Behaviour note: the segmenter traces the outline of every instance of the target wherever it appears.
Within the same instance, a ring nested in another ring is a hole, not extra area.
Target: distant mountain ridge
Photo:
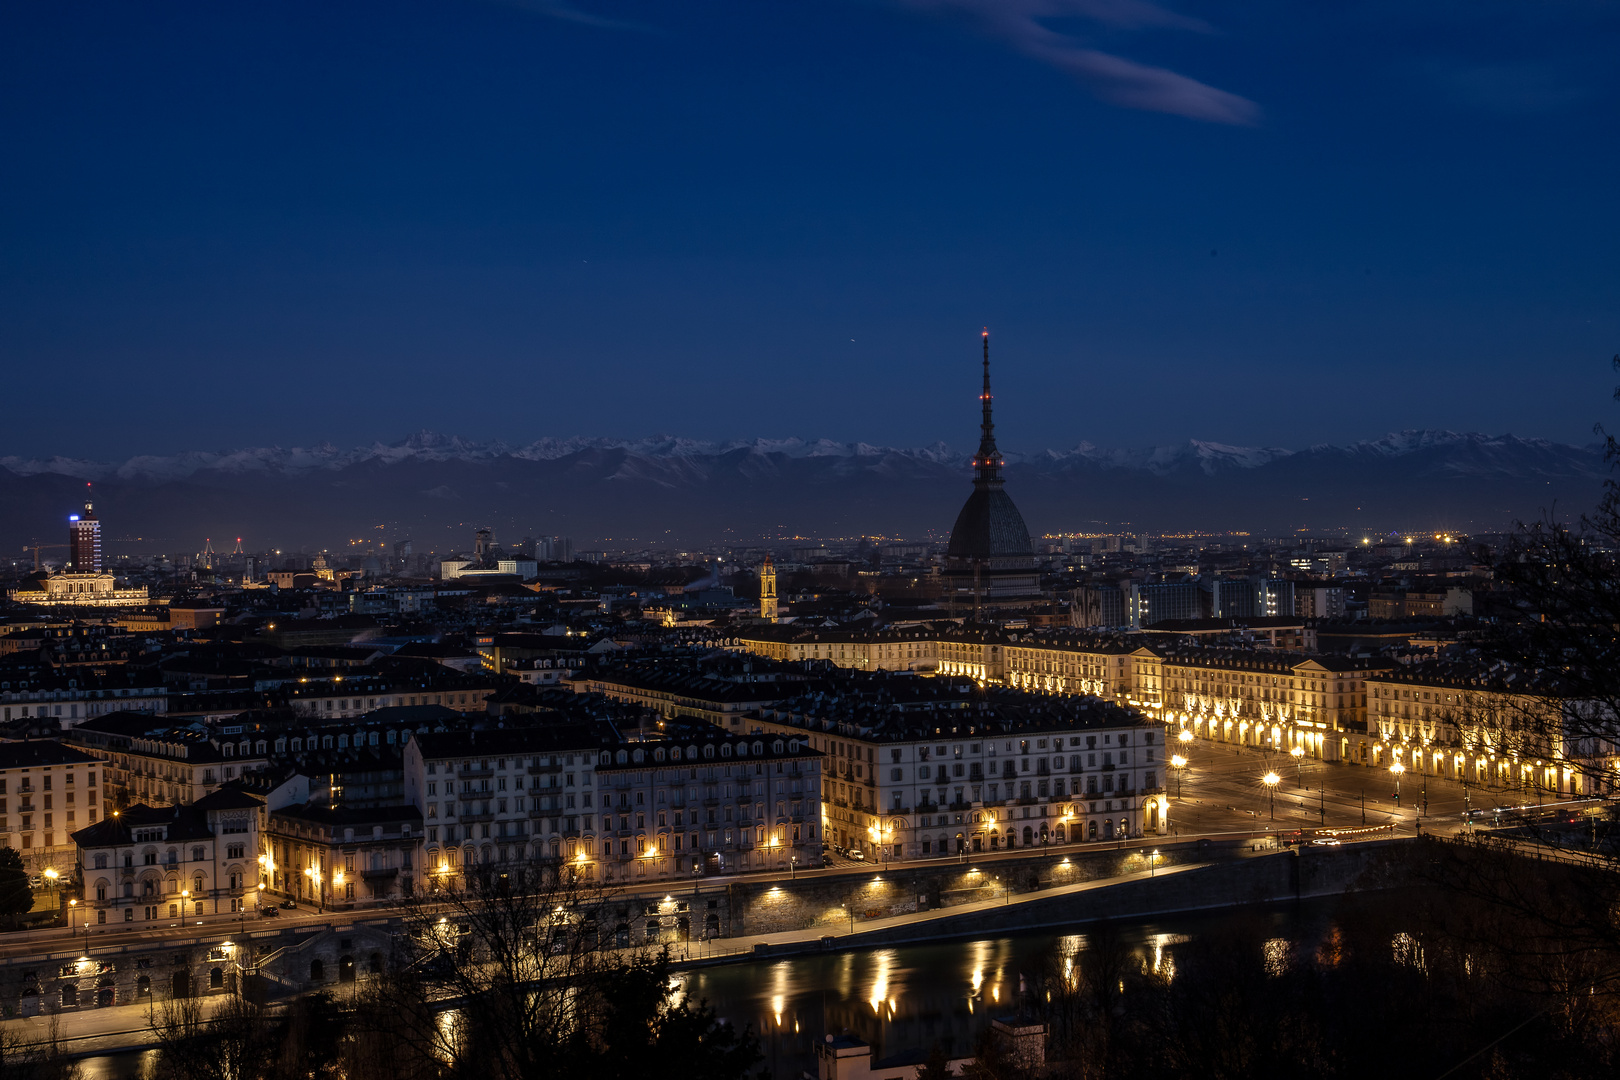
[[[394,464],[410,461],[484,461],[500,457],[531,461],[551,461],[590,451],[623,451],[631,456],[655,459],[712,458],[743,452],[792,458],[864,458],[896,456],[941,465],[966,468],[972,457],[941,442],[920,449],[793,438],[711,442],[658,434],[640,439],[588,438],[543,438],[518,447],[497,440],[481,443],[424,429],[398,442],[343,449],[329,442],[310,447],[263,447],[224,451],[189,451],[170,456],[136,455],[119,464],[81,459],[0,457],[0,466],[18,475],[57,474],[90,481],[111,479],[160,481],[185,478],[204,470],[231,472],[266,471],[293,474],[318,470],[339,470],[369,461]],[[1342,447],[1322,443],[1301,451],[1272,447],[1243,447],[1198,440],[1143,449],[1105,449],[1083,441],[1072,449],[1006,454],[1009,464],[1064,468],[1083,463],[1105,468],[1140,469],[1162,476],[1194,463],[1209,475],[1226,468],[1257,468],[1297,454],[1397,457],[1433,448],[1465,448],[1509,468],[1524,458],[1588,456],[1595,448],[1557,444],[1548,440],[1435,430],[1409,430]]]
[[[667,538],[684,542],[777,535],[937,535],[947,530],[968,487],[969,455],[942,443],[917,449],[797,438],[705,441],[662,434],[639,438],[543,438],[519,446],[421,430],[400,442],[345,448],[330,444],[134,456],[120,463],[61,458],[0,457],[0,542],[15,544],[51,536],[90,480],[111,536],[141,537],[185,551],[188,537],[256,534],[263,546],[329,545],[341,537],[410,535],[442,549],[455,545],[449,533],[475,520],[508,532],[568,534],[587,544],[599,537]],[[1321,532],[1438,527],[1493,531],[1557,505],[1577,512],[1593,504],[1607,472],[1600,445],[1577,446],[1507,435],[1412,429],[1345,446],[1242,447],[1201,440],[1139,449],[1107,449],[1083,441],[1071,449],[1007,454],[1009,489],[1036,533],[1090,530]]]

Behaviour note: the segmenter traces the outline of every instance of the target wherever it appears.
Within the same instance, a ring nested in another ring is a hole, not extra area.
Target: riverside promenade
[[[1280,903],[1401,885],[1398,861],[1410,840],[1380,839],[1328,848],[1258,849],[1248,858],[1149,866],[1134,873],[1023,892],[990,888],[987,897],[938,909],[856,921],[854,932],[838,932],[825,926],[673,945],[670,954],[678,969],[828,951],[845,951],[922,942],[984,937],[1082,925],[1095,921]],[[14,1045],[47,1042],[54,1034],[64,1052],[79,1057],[143,1049],[151,1045],[151,1004],[141,1003],[80,1010],[70,1009],[0,1022],[0,1033]],[[333,987],[338,994],[353,992],[363,981]],[[205,1011],[225,998],[216,995],[201,999]]]

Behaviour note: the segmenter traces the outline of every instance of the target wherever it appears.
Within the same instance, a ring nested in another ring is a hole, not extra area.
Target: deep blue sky
[[[1582,440],[1609,410],[1607,358],[1620,349],[1620,6],[1581,2],[1143,3],[1132,0],[512,0],[323,0],[313,3],[14,0],[0,8],[0,365],[8,395],[0,454],[105,456],[276,443],[392,441],[421,426],[481,438],[674,433],[700,438],[800,435],[900,444],[974,445],[978,328],[993,328],[1002,446],[1139,445],[1193,438],[1288,446],[1369,438],[1402,427],[1445,427]]]

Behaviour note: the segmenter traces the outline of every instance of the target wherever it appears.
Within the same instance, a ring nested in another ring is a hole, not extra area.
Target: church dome
[[[962,507],[951,533],[946,555],[953,559],[994,560],[1007,557],[1030,556],[1032,552],[1031,542],[1024,519],[1011,498],[1001,487],[976,486]]]

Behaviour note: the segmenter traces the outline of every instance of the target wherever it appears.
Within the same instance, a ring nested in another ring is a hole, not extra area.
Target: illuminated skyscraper
[[[87,497],[82,514],[70,516],[69,548],[70,552],[70,569],[76,573],[100,573],[103,569],[101,526],[95,515],[89,493],[90,484],[87,483]]]

